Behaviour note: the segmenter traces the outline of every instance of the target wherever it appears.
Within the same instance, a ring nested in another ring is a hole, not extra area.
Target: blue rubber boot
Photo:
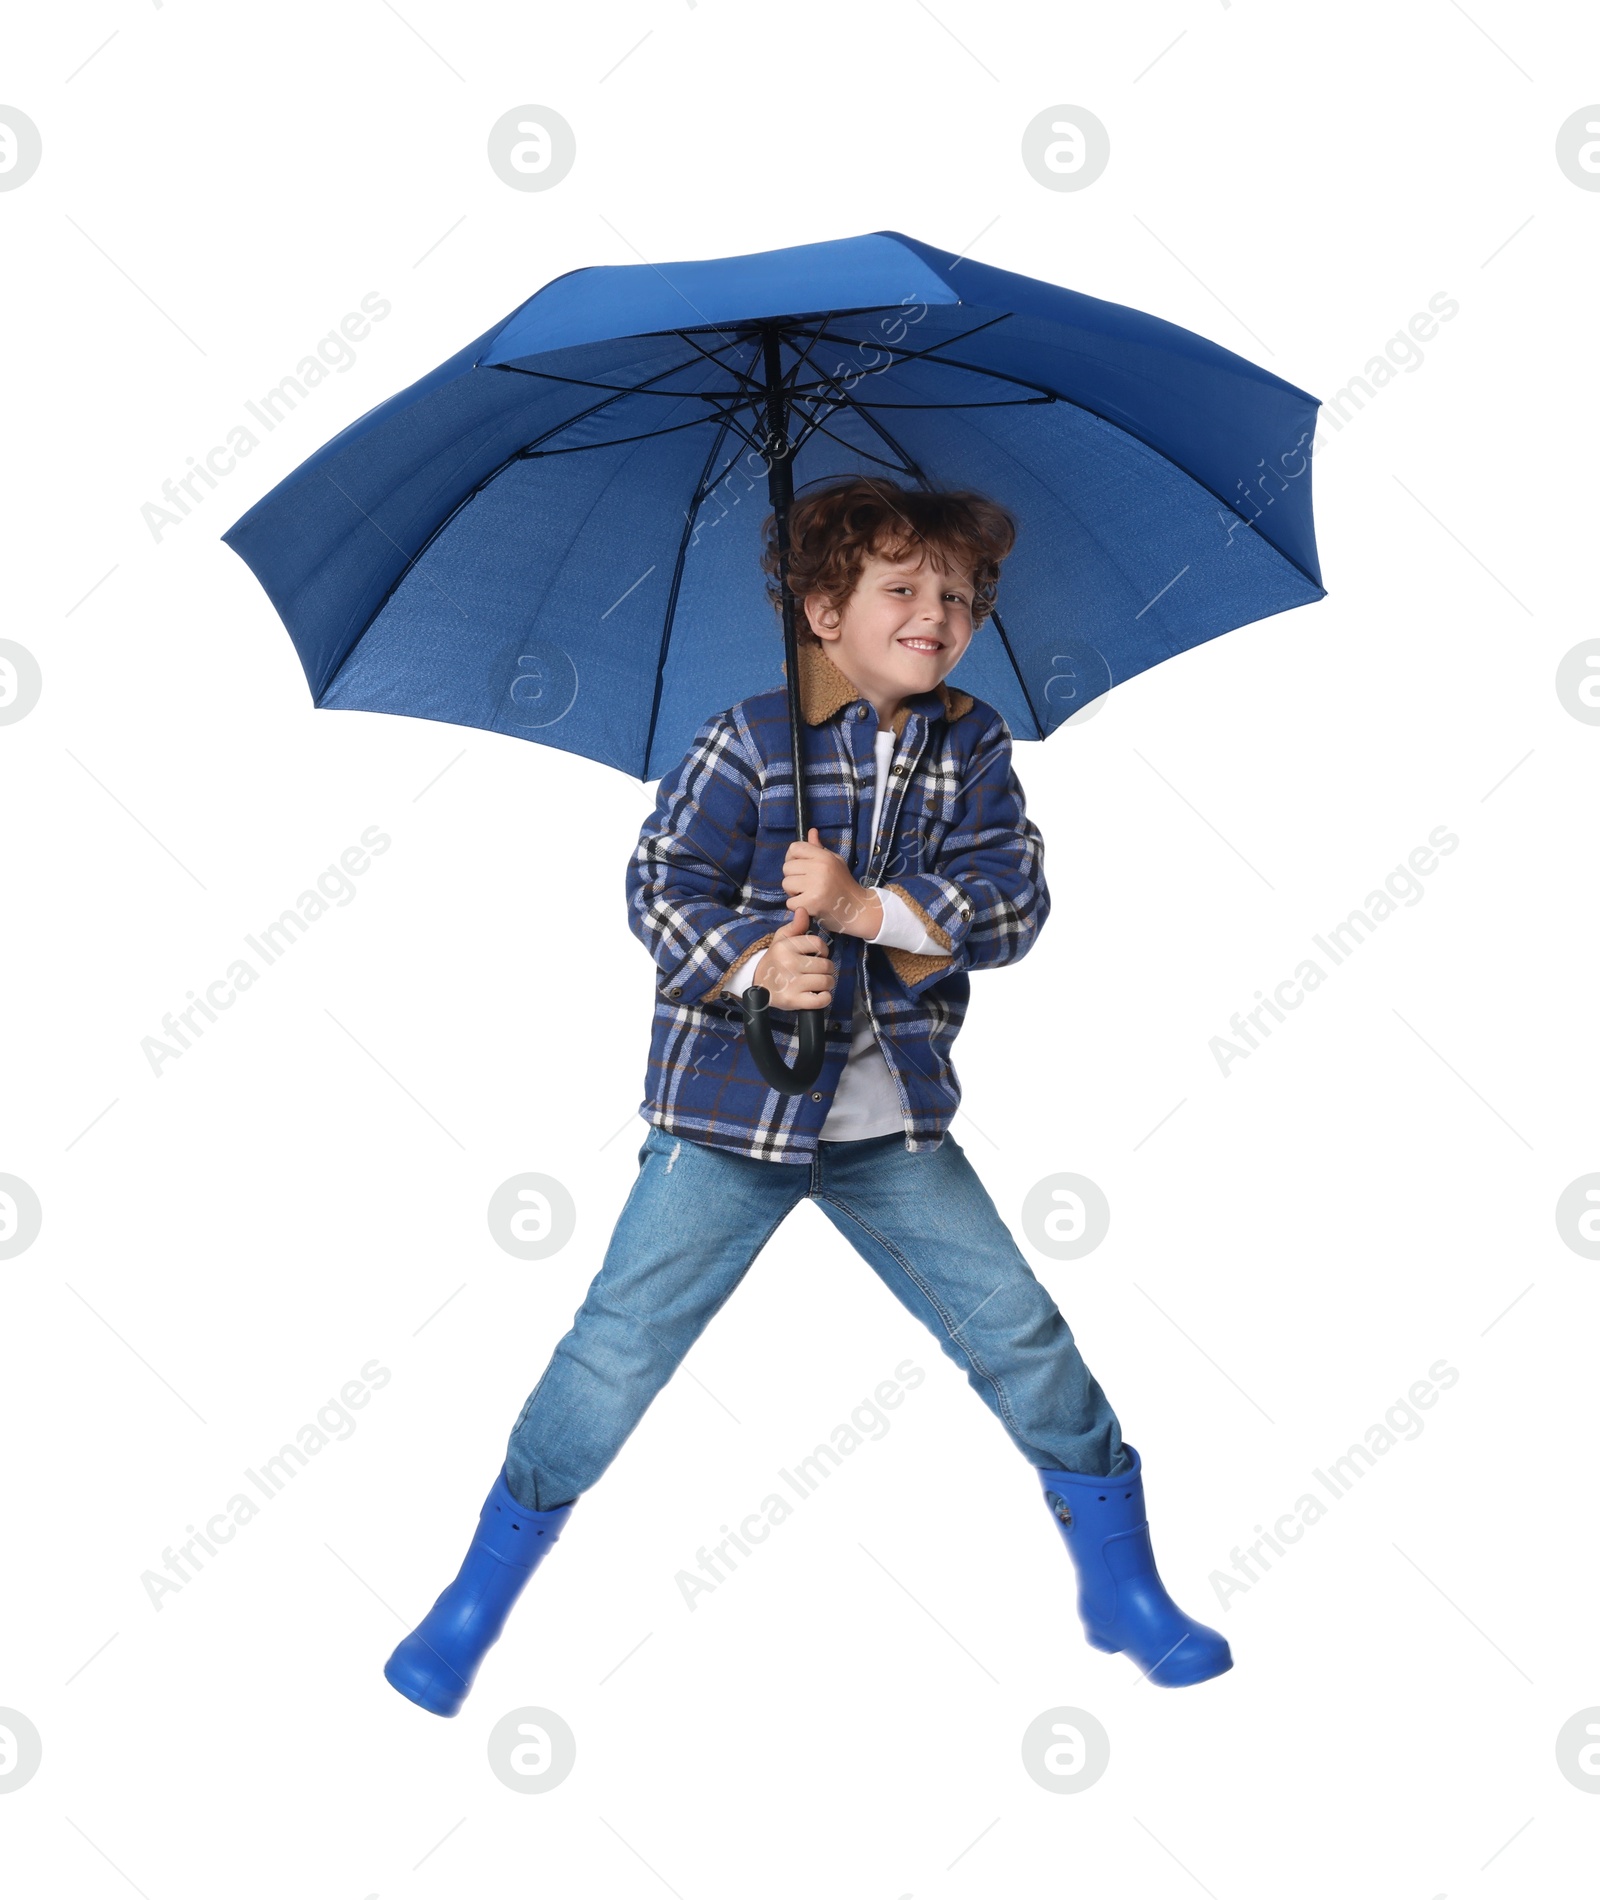
[[[1162,1686],[1184,1686],[1208,1679],[1233,1667],[1227,1639],[1183,1613],[1168,1594],[1156,1570],[1144,1503],[1141,1460],[1135,1448],[1124,1444],[1133,1461],[1132,1471],[1113,1479],[1038,1467],[1045,1495],[1078,1574],[1079,1612],[1089,1644],[1106,1652],[1127,1652],[1148,1680]]]
[[[524,1510],[509,1491],[503,1467],[480,1513],[479,1525],[456,1578],[445,1589],[416,1630],[401,1641],[385,1664],[384,1675],[394,1688],[427,1711],[443,1716],[455,1716],[466,1697],[484,1655],[501,1634],[508,1614],[534,1570],[560,1534],[573,1508],[571,1503],[545,1512]]]

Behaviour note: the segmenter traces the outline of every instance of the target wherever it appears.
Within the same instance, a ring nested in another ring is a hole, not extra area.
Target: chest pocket
[[[787,899],[782,886],[783,860],[795,838],[795,804],[791,783],[763,786],[759,795],[757,813],[757,842],[750,877],[766,893],[768,901],[781,906]],[[849,812],[848,798],[834,785],[816,778],[807,778],[808,823],[818,828],[822,843],[849,862],[852,842],[848,828]]]
[[[898,877],[932,869],[937,862],[939,844],[946,829],[945,825],[926,818],[921,823],[902,821],[879,871],[880,882],[892,882]]]
[[[925,755],[906,784],[891,843],[880,873],[881,882],[892,882],[896,877],[936,868],[944,840],[954,820],[957,801],[957,782],[954,774],[930,768],[930,762]]]

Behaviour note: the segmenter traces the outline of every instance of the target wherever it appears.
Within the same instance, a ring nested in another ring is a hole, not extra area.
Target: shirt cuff
[[[762,956],[767,944],[757,946],[745,956],[742,962],[725,977],[717,993],[721,996],[737,998],[742,996],[744,992],[753,983],[755,970],[762,960]]]
[[[868,941],[882,946],[896,948],[922,955],[946,956],[948,947],[932,937],[899,893],[888,887],[878,885],[876,892],[882,906],[882,921],[878,933]]]

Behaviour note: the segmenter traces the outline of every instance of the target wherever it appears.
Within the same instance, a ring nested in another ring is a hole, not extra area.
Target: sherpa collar
[[[862,696],[860,689],[832,660],[825,646],[804,640],[798,646],[801,711],[808,724],[817,725]],[[934,689],[946,720],[958,719],[975,704],[974,696],[941,680]],[[932,698],[933,694],[917,694],[900,706],[889,723],[898,738],[914,702]]]

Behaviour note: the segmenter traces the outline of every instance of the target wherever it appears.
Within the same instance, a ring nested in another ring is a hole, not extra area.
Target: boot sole
[[[1180,1671],[1175,1674],[1149,1674],[1146,1679],[1160,1686],[1187,1686],[1212,1679],[1232,1669],[1233,1659],[1230,1653],[1226,1660],[1213,1667],[1204,1667],[1194,1671]]]
[[[1165,1659],[1161,1658],[1150,1672],[1141,1671],[1145,1679],[1159,1686],[1187,1686],[1213,1678],[1226,1672],[1233,1667],[1233,1656],[1228,1652],[1225,1660],[1214,1667],[1203,1667],[1196,1670],[1187,1669],[1181,1662],[1173,1668],[1158,1674]],[[1093,1648],[1103,1653],[1114,1654],[1126,1653],[1122,1646],[1085,1631],[1085,1641]]]

